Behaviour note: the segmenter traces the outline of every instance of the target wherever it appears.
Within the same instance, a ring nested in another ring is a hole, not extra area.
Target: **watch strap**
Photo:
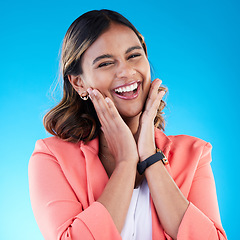
[[[146,169],[147,168],[153,164],[161,160],[165,166],[166,165],[168,164],[168,160],[167,159],[161,150],[157,148],[157,152],[149,157],[143,161],[138,163],[137,165],[137,169],[139,173],[140,174],[142,175]]]

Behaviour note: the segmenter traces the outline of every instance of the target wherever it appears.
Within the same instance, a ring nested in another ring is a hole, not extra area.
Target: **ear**
[[[69,81],[75,90],[80,94],[85,91],[86,91],[82,78],[78,75],[76,76],[72,75],[68,75],[68,77]]]

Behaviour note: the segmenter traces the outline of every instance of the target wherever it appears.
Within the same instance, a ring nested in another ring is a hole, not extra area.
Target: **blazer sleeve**
[[[196,240],[200,240],[204,239],[209,240],[226,240],[227,238],[221,224],[216,192],[215,183],[212,171],[210,164],[211,160],[211,146],[208,142],[203,148],[195,174],[189,194],[188,199],[190,203],[186,211],[179,228],[177,239],[180,240],[192,239]]]
[[[56,158],[41,139],[36,144],[35,150],[29,161],[29,184],[31,203],[35,217],[41,232],[46,240],[78,240],[82,239],[86,240],[99,239],[121,239],[120,235],[109,213],[102,204],[98,202],[94,202],[87,208],[83,210],[81,202],[79,202],[75,194],[65,176]]]

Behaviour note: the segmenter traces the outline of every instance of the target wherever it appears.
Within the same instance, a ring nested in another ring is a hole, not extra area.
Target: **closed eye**
[[[110,65],[115,63],[112,62],[102,62],[104,63],[100,63],[98,66],[98,68],[109,66]]]
[[[141,56],[141,54],[139,53],[134,53],[136,54],[131,54],[128,58],[128,59],[135,58]]]

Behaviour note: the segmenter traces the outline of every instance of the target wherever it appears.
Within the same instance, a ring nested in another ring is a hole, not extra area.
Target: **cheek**
[[[146,77],[150,77],[151,74],[149,73],[151,72],[150,69],[150,65],[148,60],[147,57],[143,58],[139,63],[139,66],[141,70],[142,68],[142,72]]]
[[[147,98],[147,96],[149,92],[151,84],[151,75],[150,66],[148,61],[147,61],[143,64],[142,65],[142,74],[144,77],[143,88],[144,94],[144,98]]]
[[[82,77],[85,84],[85,87],[89,87],[97,89],[100,91],[105,91],[103,90],[109,87],[109,77],[107,73],[107,72],[100,71],[94,70],[90,67],[88,66],[91,66],[90,63],[86,62],[85,61],[82,65],[83,72]]]
[[[103,91],[109,88],[110,85],[109,76],[106,75],[108,74],[99,73],[95,73],[93,74],[94,73],[87,75],[86,82],[88,83],[89,87],[91,87],[97,89],[102,92]]]
[[[145,84],[149,87],[150,87],[151,79],[151,74],[150,65],[147,59],[144,63],[143,62],[141,67],[142,71],[142,75],[144,76],[145,80]]]

